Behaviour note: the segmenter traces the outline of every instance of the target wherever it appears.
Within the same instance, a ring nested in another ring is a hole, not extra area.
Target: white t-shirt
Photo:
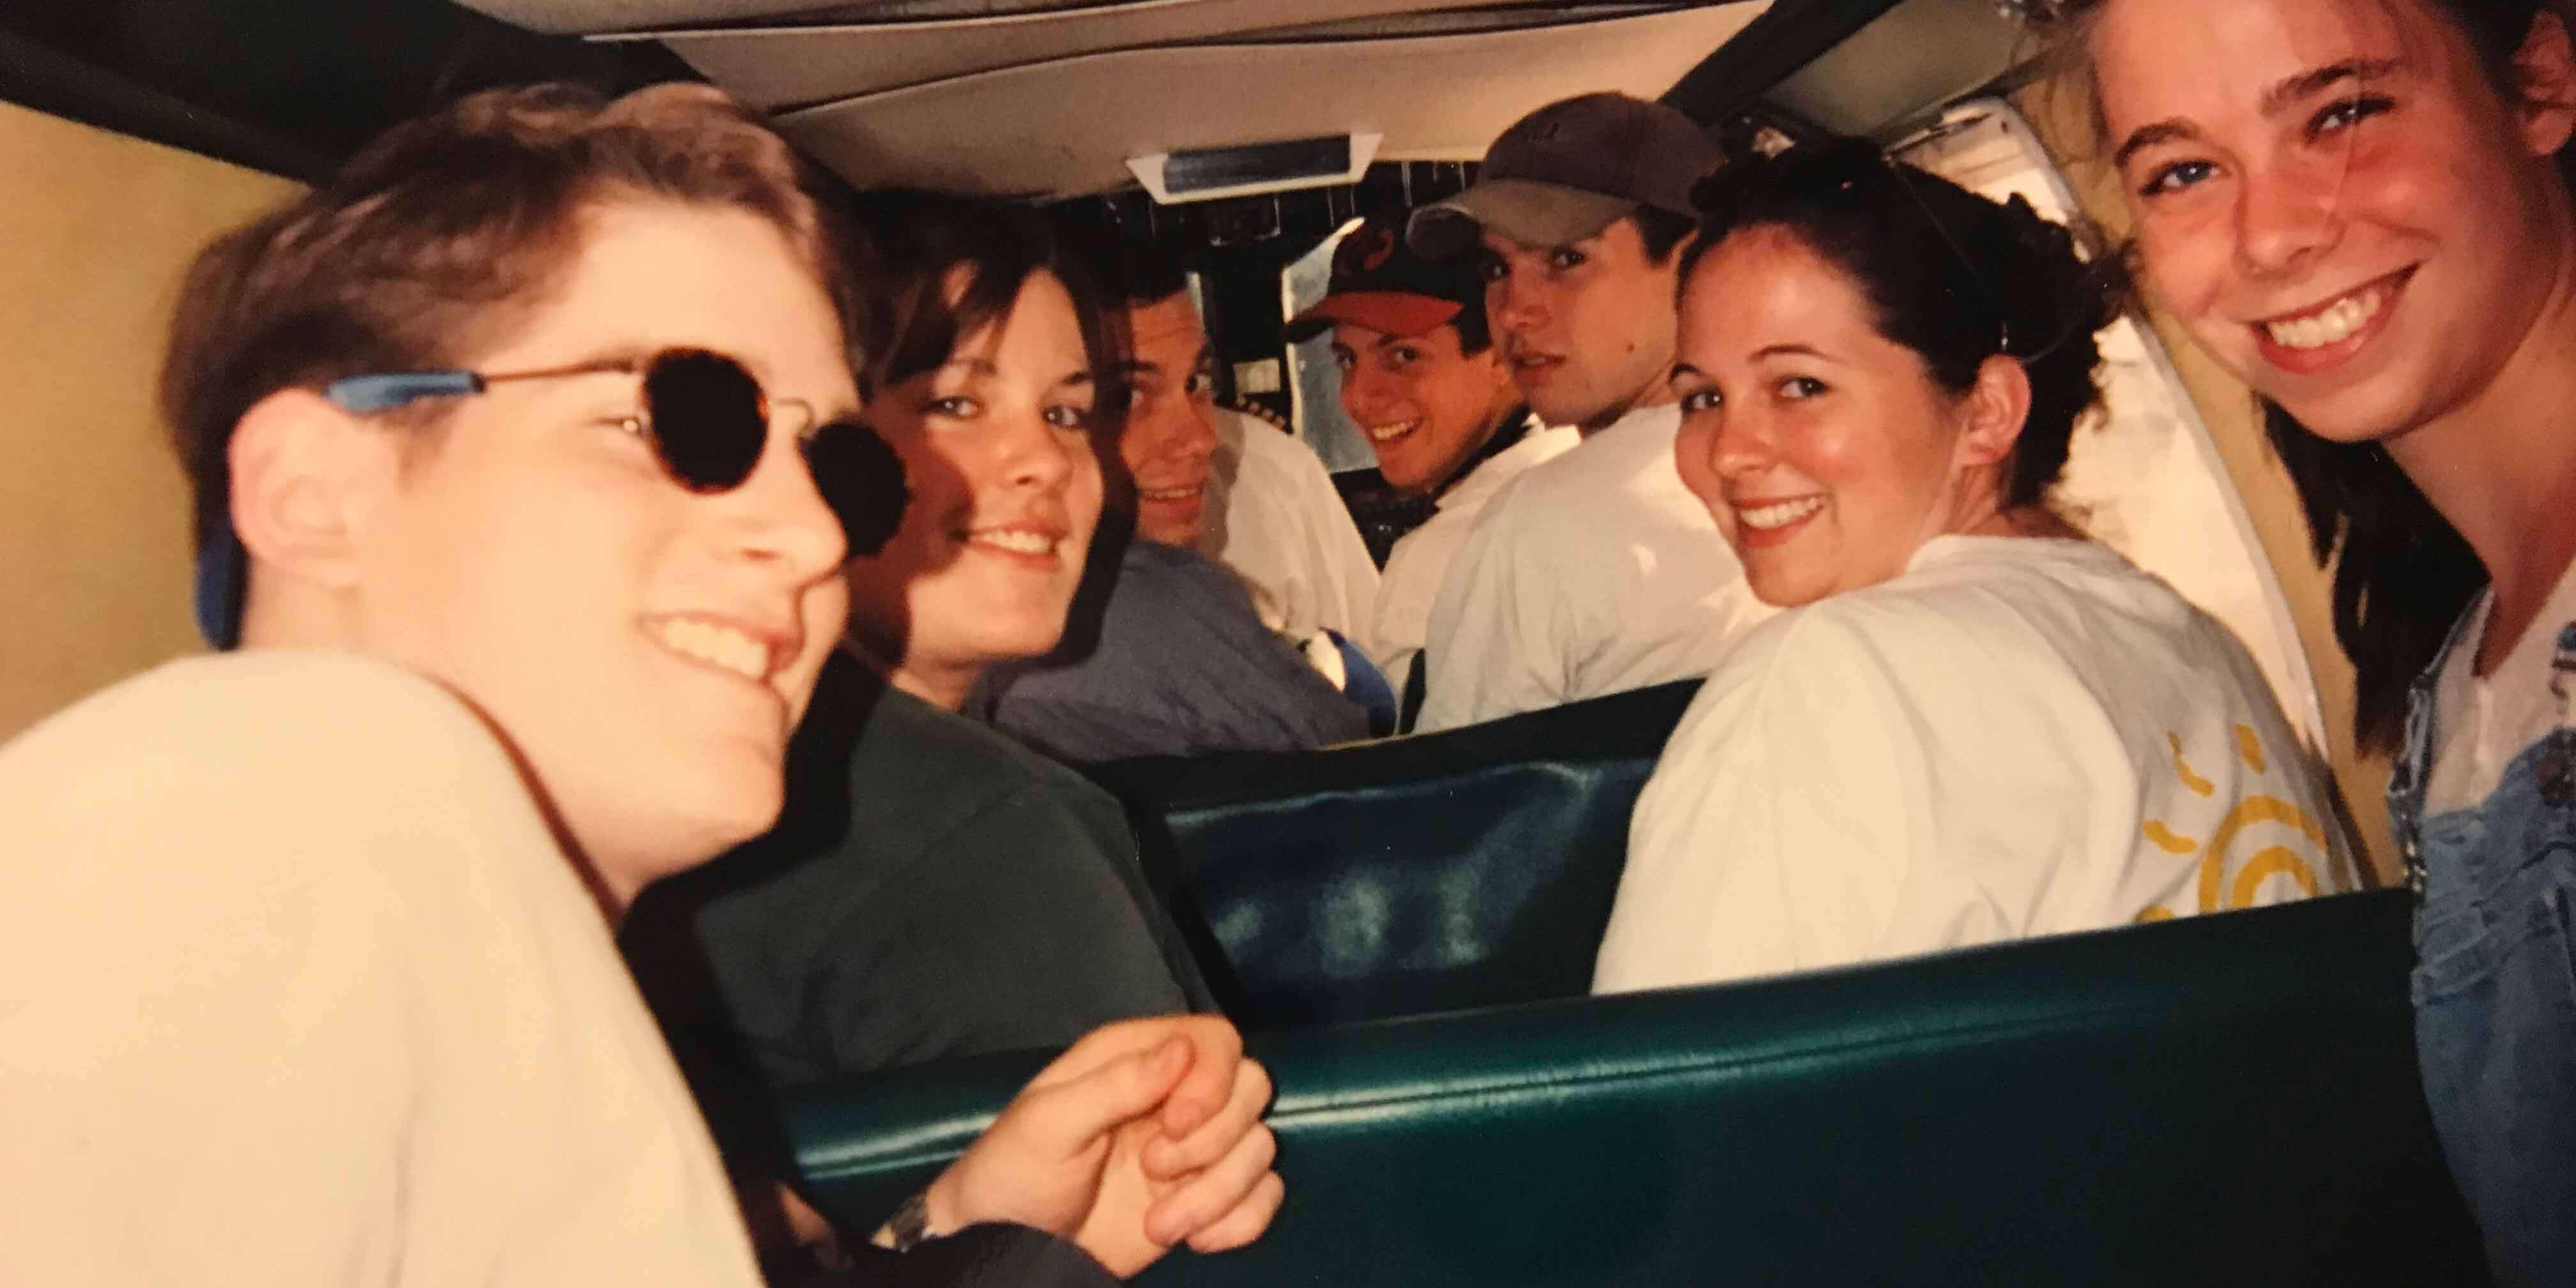
[[[2492,591],[2482,592],[2473,607],[2474,621],[2444,665],[2435,689],[2435,758],[2426,788],[2427,816],[2481,804],[2500,787],[2503,772],[2517,756],[2558,727],[2569,714],[2548,688],[2560,629],[2576,618],[2576,564],[2564,572],[2543,608],[2490,677],[2475,675],[2475,660],[2492,617]]]
[[[1432,604],[1446,574],[1486,505],[1504,486],[1532,467],[1558,457],[1581,443],[1581,434],[1573,428],[1535,426],[1518,442],[1485,460],[1439,496],[1433,516],[1394,544],[1379,584],[1374,612],[1375,659],[1391,680],[1400,686],[1414,656],[1424,645]]]
[[[330,653],[251,653],[175,662],[93,696],[0,749],[0,1091],[0,1276],[10,1288],[130,1285],[479,1285],[758,1288],[754,1258],[706,1130],[615,949],[605,918],[556,844],[502,746],[465,706],[433,684],[382,662]]]
[[[1221,452],[1216,473],[1222,490],[1202,552],[1223,563],[1259,589],[1282,618],[1273,628],[1301,640],[1329,627],[1374,656],[1370,632],[1380,573],[1321,460],[1303,442],[1253,417],[1221,409],[1215,416]]]
[[[1630,856],[1597,964],[1594,990],[1611,992],[1719,981],[2263,904],[2354,887],[2350,847],[2330,807],[2326,776],[2283,717],[2264,675],[2226,628],[2106,548],[2083,541],[1947,536],[1926,543],[1899,578],[1782,614],[1747,635],[1701,690],[1661,757],[1632,818]]]
[[[1444,578],[1428,618],[1426,696],[1418,728],[1443,729],[1708,673],[1741,633],[1768,615],[1702,502],[1681,482],[1673,456],[1680,412],[1667,404],[1633,412],[1555,459],[1526,471],[1487,503]]]

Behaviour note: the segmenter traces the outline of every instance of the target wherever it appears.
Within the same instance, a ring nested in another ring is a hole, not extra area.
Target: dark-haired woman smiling
[[[1791,609],[1749,634],[1707,682],[1669,744],[1635,812],[1628,866],[1597,967],[1596,989],[1610,991],[1724,980],[2276,901],[2349,887],[2351,864],[2323,782],[2249,656],[2222,626],[2072,527],[2045,504],[2078,422],[2096,402],[2094,332],[2110,318],[2109,300],[2062,230],[1853,143],[1737,166],[1706,186],[1703,241],[1683,270],[1676,389],[1684,412],[1677,461],[1766,602]]]
[[[957,711],[986,668],[1045,653],[1061,635],[1103,499],[1096,426],[1114,411],[1116,350],[1083,267],[1036,212],[972,200],[874,196],[883,331],[862,382],[868,418],[902,460],[911,495],[900,525],[881,549],[848,560],[848,635],[795,739],[781,824],[691,882],[697,935],[732,1027],[769,1083],[784,1086],[941,1058],[1062,1044],[1107,1021],[1190,1009],[1207,998],[1186,950],[1149,890],[1123,811],[1105,791]]]

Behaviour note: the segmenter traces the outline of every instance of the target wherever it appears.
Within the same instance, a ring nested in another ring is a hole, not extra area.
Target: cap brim
[[[1393,335],[1408,337],[1419,336],[1454,321],[1465,307],[1456,301],[1405,292],[1383,291],[1352,291],[1329,296],[1290,321],[1285,332],[1291,341],[1303,341],[1335,325],[1350,323]]]
[[[1481,228],[1489,228],[1527,246],[1559,246],[1593,237],[1641,204],[1631,199],[1522,178],[1481,181],[1456,196],[1418,210],[1408,223],[1407,242],[1415,254],[1436,258],[1455,253],[1476,242]]]

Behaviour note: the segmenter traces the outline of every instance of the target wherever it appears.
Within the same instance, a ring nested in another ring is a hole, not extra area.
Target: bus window
[[[2293,724],[2321,751],[2328,745],[2317,687],[2280,584],[2203,420],[2156,336],[2130,317],[2101,332],[2105,418],[2077,433],[2058,498],[2088,532],[2154,574],[2234,630],[2260,666]],[[2063,223],[2079,205],[2033,131],[2010,103],[1980,98],[1954,107],[1922,140],[1897,150],[1902,158],[1997,200],[2020,194],[2047,218]]]

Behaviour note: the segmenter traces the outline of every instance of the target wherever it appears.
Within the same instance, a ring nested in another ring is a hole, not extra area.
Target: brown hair
[[[875,288],[870,293],[866,330],[868,358],[858,366],[860,393],[865,400],[951,361],[959,343],[982,327],[1006,321],[1025,283],[1042,272],[1055,278],[1071,299],[1097,396],[1091,418],[1093,430],[1113,438],[1123,425],[1129,391],[1122,371],[1129,352],[1122,311],[1102,279],[1117,276],[1113,249],[1034,208],[1008,202],[916,191],[886,190],[867,194],[858,216],[874,255]]]
[[[2276,403],[2259,399],[2269,441],[2291,477],[2308,524],[2312,554],[2320,566],[2333,563],[2332,612],[2335,637],[2356,670],[2355,738],[2364,751],[2396,751],[2402,738],[2409,686],[2439,653],[2453,624],[2489,578],[2471,548],[2377,442],[2340,443],[2315,436]],[[2418,0],[2425,11],[2469,40],[2497,93],[2512,95],[2517,80],[2512,60],[2542,10],[2537,0]],[[2058,82],[2083,94],[2097,149],[2108,133],[2090,60],[2090,33],[2109,0],[2059,0],[2043,6]],[[2562,182],[2576,165],[2576,152],[2560,154]]]
[[[507,335],[571,263],[584,207],[603,200],[633,198],[742,209],[776,225],[831,299],[848,342],[859,338],[844,239],[818,200],[816,174],[748,110],[711,86],[670,83],[611,100],[576,85],[550,84],[482,92],[386,132],[303,198],[217,240],[201,253],[184,279],[159,390],[162,410],[192,488],[199,549],[230,535],[228,446],[238,421],[258,400],[287,387],[316,387],[346,375],[454,366]]]
[[[1915,353],[1934,382],[1953,398],[1973,389],[1986,358],[2001,355],[2022,364],[2031,389],[2028,410],[2001,481],[1999,501],[2009,509],[2038,505],[2061,477],[2078,423],[2100,406],[2098,332],[2118,315],[2124,283],[2113,257],[2083,261],[2070,230],[2045,220],[2020,196],[1999,203],[1916,167],[1890,160],[1866,139],[1801,144],[1773,156],[1739,160],[1699,183],[1693,194],[1702,214],[1701,236],[1683,256],[1680,277],[1686,285],[1698,264],[1734,233],[1762,226],[1785,230],[1851,281],[1868,305],[1877,334]]]

